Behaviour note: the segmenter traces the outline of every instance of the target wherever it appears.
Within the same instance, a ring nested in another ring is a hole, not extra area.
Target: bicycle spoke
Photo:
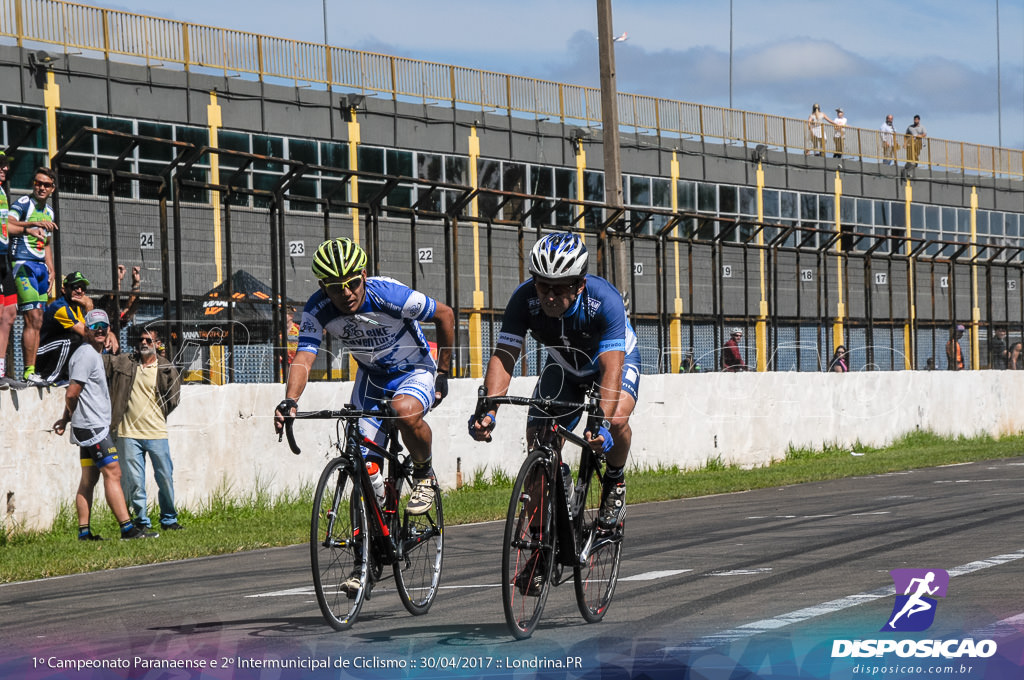
[[[589,471],[588,478],[580,481],[576,486],[577,493],[576,504],[578,515],[574,520],[574,527],[577,534],[577,545],[581,551],[579,564],[575,565],[573,575],[578,607],[584,619],[590,622],[600,621],[604,616],[611,602],[616,584],[621,555],[622,529],[616,529],[614,533],[600,530],[597,523],[601,499],[601,479],[596,471]]]
[[[407,499],[403,499],[400,509],[403,519],[400,531],[396,538],[399,557],[394,566],[394,574],[399,594],[404,606],[412,615],[423,615],[430,609],[438,590],[443,557],[443,511],[440,490],[435,488],[434,508],[424,515],[411,515],[404,511],[404,504]]]
[[[333,628],[343,630],[351,626],[360,611],[367,590],[369,553],[367,536],[366,513],[362,506],[360,494],[355,490],[342,458],[329,461],[320,478],[314,499],[310,536],[311,565],[318,603],[325,618]],[[358,587],[354,588],[345,583],[354,575],[358,577]]]
[[[507,518],[503,548],[502,593],[506,621],[513,635],[520,640],[530,636],[538,623],[548,594],[554,560],[554,536],[550,494],[552,488],[548,474],[547,461],[542,452],[538,451],[528,456],[521,469],[514,487]]]

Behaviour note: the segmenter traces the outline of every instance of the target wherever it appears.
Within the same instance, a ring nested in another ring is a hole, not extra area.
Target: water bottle
[[[570,468],[567,463],[561,462],[560,467],[561,475],[566,496],[566,500],[570,518],[572,517],[573,497],[574,490],[573,488]]]
[[[383,507],[384,505],[386,496],[384,479],[379,466],[375,461],[367,461],[366,465],[378,506]]]

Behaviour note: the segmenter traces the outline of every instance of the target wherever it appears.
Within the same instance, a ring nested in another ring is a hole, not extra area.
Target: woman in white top
[[[834,123],[821,110],[819,105],[815,103],[812,108],[811,113],[807,120],[807,124],[811,135],[812,148],[805,151],[806,154],[810,154],[813,148],[814,155],[819,156],[823,155],[824,149],[823,122]]]

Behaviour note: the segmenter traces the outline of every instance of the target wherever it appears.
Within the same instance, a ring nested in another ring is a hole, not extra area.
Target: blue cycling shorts
[[[14,264],[14,279],[18,303],[18,310],[22,312],[35,309],[41,309],[45,307],[48,301],[48,293],[50,282],[48,268],[44,262],[30,261],[19,261]]]
[[[423,405],[423,413],[427,414],[435,399],[435,391],[434,387],[435,375],[434,371],[423,368],[412,368],[403,373],[385,375],[371,374],[360,368],[355,378],[352,395],[352,403],[357,409],[364,410],[382,409],[385,402],[401,394],[412,396]],[[381,430],[382,422],[374,418],[365,418],[360,420],[360,427],[363,435],[379,445],[383,444],[384,434]]]

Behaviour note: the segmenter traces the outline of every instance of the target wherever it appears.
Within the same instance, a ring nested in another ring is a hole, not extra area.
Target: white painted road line
[[[619,582],[628,581],[646,581],[660,579],[692,571],[692,569],[680,569],[678,570],[667,570],[647,572],[628,577],[618,579]]]
[[[250,595],[244,596],[247,598],[272,597],[302,595],[309,595],[315,592],[313,585],[302,587]]]
[[[711,576],[737,576],[756,575],[771,572],[773,568],[769,567],[760,567],[762,568],[741,569],[710,572],[706,575]]]
[[[979,639],[996,639],[1010,637],[1020,635],[1024,630],[1024,613],[1021,613],[972,632],[973,636]]]
[[[622,577],[618,579],[619,582],[628,581],[647,581],[665,578],[692,571],[692,569],[680,569],[676,570],[664,570],[647,572],[628,577]],[[301,587],[255,594],[244,596],[250,598],[293,596],[309,596],[315,593],[313,585]],[[499,588],[501,583],[488,584],[446,585],[439,586],[438,590],[478,589],[483,588]],[[374,592],[388,592],[392,589],[378,585],[374,587]]]
[[[764,632],[803,622],[821,616],[833,613],[855,606],[895,594],[893,585],[845,597],[771,618],[744,624],[732,629],[700,638],[696,640],[676,646],[663,648],[662,651],[702,651],[748,638]],[[1024,558],[1024,549],[1015,552],[969,563],[948,570],[950,578],[963,575]]]

